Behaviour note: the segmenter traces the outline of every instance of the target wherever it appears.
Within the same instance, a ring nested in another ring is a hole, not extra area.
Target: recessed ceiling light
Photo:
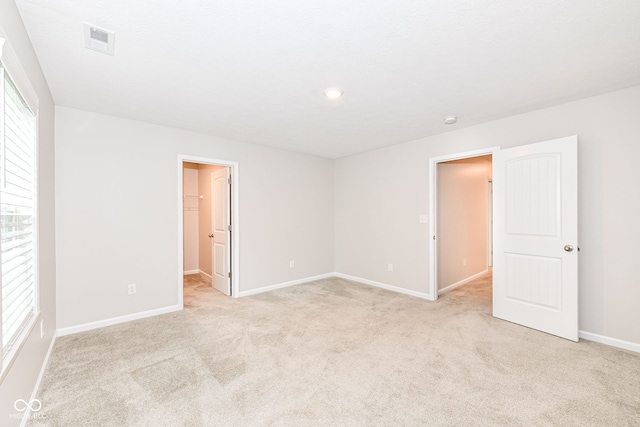
[[[340,89],[338,88],[333,87],[325,89],[324,93],[328,98],[332,99],[336,99],[342,96],[344,92]]]
[[[457,117],[455,116],[448,116],[444,118],[444,123],[448,125],[453,124],[455,124],[457,121]]]

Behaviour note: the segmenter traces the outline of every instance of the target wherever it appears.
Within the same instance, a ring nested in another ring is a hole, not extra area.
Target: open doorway
[[[439,295],[471,282],[490,273],[491,260],[490,247],[491,243],[490,216],[491,197],[488,188],[491,184],[492,174],[492,155],[486,155],[437,163],[436,228],[437,290]]]
[[[490,312],[492,316],[574,341],[578,341],[578,254],[575,250],[578,244],[577,210],[577,135],[503,149],[496,147],[429,159],[430,185],[429,189],[430,211],[430,263],[429,296],[433,301],[438,298],[438,266],[437,227],[438,221],[437,184],[439,163],[492,154],[493,194],[493,270]]]
[[[194,288],[206,286],[229,296],[238,296],[238,234],[239,228],[237,206],[238,192],[236,186],[238,163],[182,156],[179,159],[180,187],[180,256],[179,262],[182,275],[179,288],[180,305],[184,307],[185,293],[192,292]]]
[[[430,159],[430,175],[431,179],[430,194],[431,207],[430,212],[430,265],[431,269],[430,286],[431,299],[436,300],[438,296],[469,283],[481,284],[482,288],[478,292],[491,296],[492,251],[492,153],[499,148],[495,147],[489,149],[457,154]]]

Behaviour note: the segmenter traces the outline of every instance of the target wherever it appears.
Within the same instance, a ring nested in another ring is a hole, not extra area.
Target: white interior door
[[[230,226],[229,203],[229,167],[220,167],[211,173],[211,198],[212,202],[211,213],[212,232],[209,236],[212,243],[212,286],[216,289],[225,294],[230,295],[231,283],[229,275],[230,267]]]
[[[577,218],[577,135],[498,151],[493,156],[494,214],[494,253],[493,316],[575,341],[578,341],[578,241]]]

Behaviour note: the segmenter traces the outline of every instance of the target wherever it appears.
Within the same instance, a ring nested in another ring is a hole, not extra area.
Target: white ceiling
[[[640,83],[640,1],[636,0],[301,0],[16,0],[57,105],[66,106],[202,132],[234,140],[273,146],[333,158],[387,146]],[[115,32],[115,56],[109,56],[84,48],[83,21]],[[344,89],[344,97],[333,101],[325,98],[322,91],[331,85]],[[452,114],[459,116],[458,125],[443,125],[443,117]]]

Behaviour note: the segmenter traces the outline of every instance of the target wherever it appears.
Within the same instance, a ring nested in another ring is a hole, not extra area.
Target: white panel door
[[[577,213],[577,135],[498,151],[493,155],[494,216],[494,251],[493,316],[574,341],[578,341],[578,246]]]
[[[216,289],[225,294],[230,296],[230,279],[229,275],[230,267],[230,226],[229,203],[229,168],[225,167],[220,167],[211,173],[211,198],[212,202],[211,213],[212,232],[209,237],[212,242],[212,286]]]

